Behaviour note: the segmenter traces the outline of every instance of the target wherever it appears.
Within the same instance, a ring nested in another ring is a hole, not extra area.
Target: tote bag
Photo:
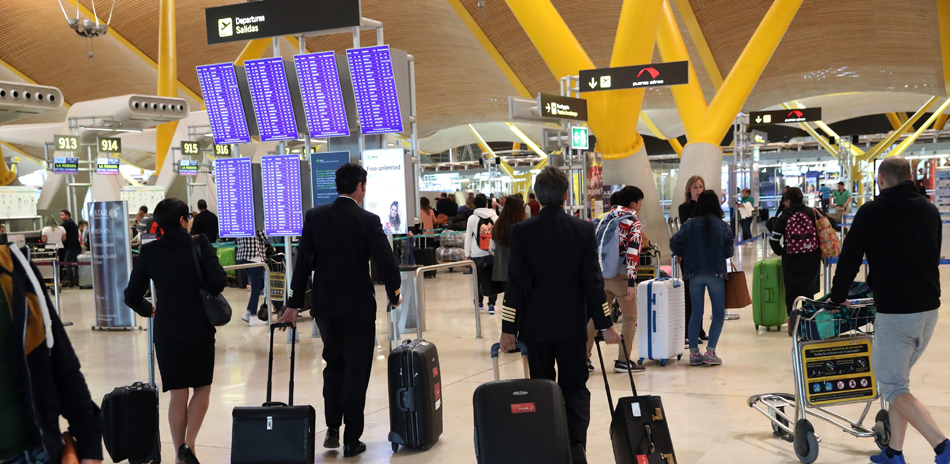
[[[828,217],[822,215],[815,209],[816,219],[816,228],[818,232],[819,243],[821,251],[823,257],[829,258],[839,256],[841,249],[841,245],[839,237]]]
[[[732,309],[743,308],[753,303],[752,302],[747,283],[744,271],[737,271],[733,263],[730,261],[732,271],[728,273],[728,278],[725,289],[725,308]]]

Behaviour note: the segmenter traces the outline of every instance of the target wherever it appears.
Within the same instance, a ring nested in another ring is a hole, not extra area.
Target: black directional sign
[[[821,107],[816,108],[806,108],[783,110],[755,112],[749,112],[750,124],[770,124],[795,123],[821,120]]]
[[[586,121],[588,117],[587,100],[583,99],[569,97],[543,93],[539,93],[537,100],[538,110],[538,114],[542,117]]]
[[[688,83],[689,69],[688,60],[679,62],[659,63],[635,66],[581,70],[579,76],[580,92],[586,92],[616,90],[661,86],[679,85]]]

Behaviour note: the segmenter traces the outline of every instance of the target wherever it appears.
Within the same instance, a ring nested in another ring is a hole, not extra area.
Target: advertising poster
[[[313,207],[331,203],[338,197],[335,181],[335,172],[343,165],[349,162],[350,158],[349,150],[339,152],[319,152],[310,154],[311,168],[311,181],[313,201]]]
[[[91,232],[90,245],[93,274],[93,285],[95,296],[96,328],[112,329],[117,328],[130,328],[134,326],[135,320],[133,310],[124,304],[124,289],[128,282],[131,271],[131,251],[129,246],[130,234],[127,203],[123,201],[87,203],[87,215]]]
[[[405,153],[401,147],[396,149],[364,150],[362,159],[364,168],[367,172],[367,191],[364,201],[364,209],[379,216],[386,234],[406,234],[408,230],[407,217],[407,208],[411,205],[407,205]]]

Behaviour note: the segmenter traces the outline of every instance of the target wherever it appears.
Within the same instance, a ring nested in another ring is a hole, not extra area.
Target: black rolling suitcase
[[[437,249],[435,248],[418,248],[414,250],[414,257],[416,265],[426,266],[438,264],[436,253]],[[437,273],[436,269],[431,271],[424,271],[423,274],[424,278],[435,278]]]
[[[638,396],[634,382],[632,372],[628,372],[633,396],[618,398],[616,410],[614,407],[600,345],[603,336],[598,333],[596,338],[597,350],[612,416],[610,433],[616,464],[676,464],[676,460],[669,427],[660,397],[656,396]]]
[[[260,407],[234,407],[232,414],[232,433],[231,464],[313,464],[315,454],[315,409],[310,405],[293,406],[295,342],[292,346],[291,353],[289,392],[289,402],[285,404],[280,402],[272,402],[272,383],[274,340],[274,331],[281,327],[293,327],[288,323],[271,324],[267,390],[267,401]],[[296,328],[292,328],[291,338],[296,340]]]
[[[419,339],[412,341],[405,341],[390,353],[388,361],[388,372],[391,430],[388,437],[394,452],[398,451],[399,446],[428,450],[439,438],[443,430],[443,421],[441,373],[438,354],[435,345],[424,340]]]
[[[147,323],[148,337],[149,383],[136,382],[129,386],[115,388],[112,392],[105,395],[102,401],[102,411],[105,423],[103,438],[106,448],[113,461],[118,462],[128,459],[131,464],[146,463],[160,464],[161,444],[159,434],[159,393],[156,387],[154,376],[153,319],[148,317]]]
[[[567,425],[567,417],[563,397],[559,387],[554,381],[538,379],[499,380],[498,355],[500,345],[496,343],[492,347],[491,351],[495,381],[478,386],[473,395],[476,458],[479,464],[519,464],[528,463],[571,464],[570,442]],[[518,342],[518,348],[521,352],[526,376],[528,376],[527,349],[523,343]]]

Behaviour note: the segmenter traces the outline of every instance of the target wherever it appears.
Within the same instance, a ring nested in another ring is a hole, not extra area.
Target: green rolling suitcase
[[[776,257],[757,262],[754,267],[753,296],[753,319],[757,331],[760,326],[765,326],[768,331],[773,327],[779,330],[787,320],[787,312],[785,306],[785,291],[781,257]]]

